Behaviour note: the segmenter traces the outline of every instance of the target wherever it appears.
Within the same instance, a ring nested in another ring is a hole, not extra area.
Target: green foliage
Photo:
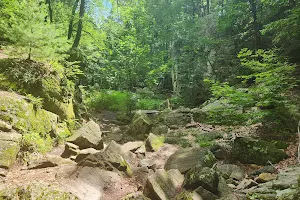
[[[47,5],[42,3],[41,4],[34,0],[3,0],[0,11],[1,18],[0,23],[4,33],[4,37],[9,39],[13,47],[12,49],[8,49],[13,55],[24,56],[28,58],[32,58],[46,60],[56,60],[64,58],[66,56],[65,52],[69,46],[66,39],[63,36],[62,24],[55,24],[45,23],[45,16],[47,16]]]
[[[95,109],[98,110],[104,110],[119,111],[127,113],[133,111],[131,110],[137,109],[148,110],[159,109],[161,104],[162,104],[163,100],[157,99],[143,98],[138,94],[133,93],[124,91],[104,90],[100,91],[96,91],[92,92],[85,97],[85,102],[89,108]]]
[[[195,135],[197,143],[198,142],[200,146],[201,147],[209,147],[215,144],[215,140],[221,138],[222,138],[222,137],[221,133],[217,132],[211,132],[207,133],[199,134]]]
[[[34,132],[30,132],[32,133],[27,133],[23,135],[23,140],[22,138],[21,146],[22,150],[32,152],[38,152],[43,154],[49,152],[53,147],[53,141],[50,136],[51,135],[45,134],[47,135],[42,135],[38,133]]]
[[[89,95],[86,100],[86,104],[91,108],[98,110],[103,110],[120,111],[127,112],[129,107],[133,104],[134,100],[135,100],[133,95],[131,93],[127,92],[108,90],[104,90],[102,91],[98,91],[94,92]]]
[[[161,106],[161,105],[163,102],[163,100],[155,99],[141,99],[136,103],[136,107],[137,109],[146,110],[159,110]]]
[[[284,128],[291,131],[291,123],[293,120],[289,107],[293,107],[293,103],[288,95],[289,91],[296,86],[296,81],[292,74],[294,72],[295,66],[280,60],[273,51],[268,51],[260,50],[253,52],[247,49],[244,49],[239,53],[238,57],[241,61],[241,65],[251,71],[251,73],[247,75],[237,77],[242,79],[243,88],[239,88],[231,86],[227,83],[213,83],[211,88],[213,97],[212,101],[222,98],[227,104],[209,112],[211,119],[217,118],[219,123],[221,123],[220,116],[227,117],[226,122],[239,122],[242,124],[250,124],[258,122],[269,124],[271,121],[274,127],[280,128],[282,132]],[[238,120],[239,117],[243,120]]]

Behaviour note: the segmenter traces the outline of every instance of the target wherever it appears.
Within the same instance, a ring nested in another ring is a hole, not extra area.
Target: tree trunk
[[[174,63],[171,70],[172,83],[173,89],[173,93],[176,95],[178,95],[179,91],[178,74],[178,70],[177,57],[175,47],[175,42],[173,41],[171,42],[170,43],[170,55],[171,61],[172,59]]]
[[[72,48],[76,48],[80,45],[79,44],[81,37],[83,25],[83,19],[85,11],[85,0],[81,0],[80,8],[79,19],[77,30],[74,42],[72,46]]]
[[[51,0],[46,0],[46,4],[48,4],[48,9],[50,21],[50,23],[53,23],[53,12],[51,2]]]
[[[75,0],[74,4],[73,5],[71,16],[69,23],[68,35],[68,39],[71,39],[72,35],[73,27],[74,18],[76,10],[78,6],[79,0]]]
[[[211,14],[210,13],[210,4],[209,0],[207,0],[207,15]]]

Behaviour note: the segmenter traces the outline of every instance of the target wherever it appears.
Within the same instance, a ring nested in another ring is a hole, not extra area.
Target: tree
[[[45,23],[45,16],[47,16],[48,10],[46,4],[39,4],[34,0],[26,0],[15,1],[3,0],[2,3],[3,8],[0,11],[1,15],[0,24],[4,31],[4,36],[17,48],[14,48],[13,53],[21,55],[27,54],[27,58],[30,59],[35,58],[47,60],[54,60],[61,59],[65,56],[65,52],[68,47],[68,45],[65,39],[63,39],[63,30],[57,27],[60,27],[53,24]]]

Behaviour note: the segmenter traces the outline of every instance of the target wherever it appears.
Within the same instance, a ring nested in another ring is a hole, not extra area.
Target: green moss
[[[53,123],[51,118],[52,114],[42,109],[36,108],[33,104],[29,103],[22,99],[18,98],[10,93],[7,93],[7,96],[0,97],[0,103],[1,107],[6,107],[6,112],[0,113],[0,118],[5,121],[9,123],[16,129],[23,133],[28,132],[35,132],[44,134],[49,133],[52,129]]]
[[[50,151],[53,147],[53,141],[49,135],[46,135],[42,136],[39,134],[34,132],[32,133],[28,133],[23,135],[23,139],[21,145],[23,150],[29,151],[32,152],[38,152],[43,154]]]
[[[20,149],[19,148],[18,144],[14,142],[9,142],[3,141],[0,143],[2,148],[3,148],[0,153],[0,165],[4,167],[10,168],[14,163],[16,159],[16,157]]]
[[[74,118],[75,115],[73,109],[72,99],[74,92],[74,84],[72,81],[68,80],[63,70],[63,66],[59,65],[58,63],[54,63],[53,66],[46,64],[38,62],[26,60],[10,59],[0,59],[0,89],[5,90],[11,90],[16,91],[22,94],[31,94],[38,98],[43,98],[44,102],[43,106],[45,109],[57,114],[63,119],[69,119]]]

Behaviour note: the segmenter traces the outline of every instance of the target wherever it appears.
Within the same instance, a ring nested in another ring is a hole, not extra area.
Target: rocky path
[[[284,152],[272,143],[255,139],[248,137],[254,127],[239,127],[234,130],[230,127],[213,126],[196,123],[189,123],[184,126],[169,130],[164,134],[166,139],[176,144],[163,143],[162,136],[150,133],[145,140],[131,140],[124,137],[134,125],[120,128],[118,123],[108,123],[116,118],[110,113],[105,113],[110,119],[104,123],[103,118],[99,120],[101,127],[93,121],[87,122],[68,139],[65,145],[58,146],[45,155],[31,155],[26,158],[27,163],[17,162],[0,181],[0,196],[4,196],[4,199],[71,199],[94,200],[150,200],[181,200],[191,199],[195,200],[208,199],[236,200],[247,199],[285,199],[298,200],[300,192],[298,180],[299,165],[287,169],[287,165],[295,164],[295,150],[296,144],[290,145]],[[149,126],[146,122],[137,117],[135,121],[140,126]],[[191,146],[183,146],[182,139],[188,140]],[[112,138],[117,138],[122,134],[118,143]],[[159,125],[159,131],[164,130],[163,125]],[[261,166],[267,164],[269,160],[272,166]],[[139,127],[139,130],[146,130],[145,127]],[[276,164],[277,160],[272,159],[284,160]],[[158,131],[154,129],[150,132]]]

